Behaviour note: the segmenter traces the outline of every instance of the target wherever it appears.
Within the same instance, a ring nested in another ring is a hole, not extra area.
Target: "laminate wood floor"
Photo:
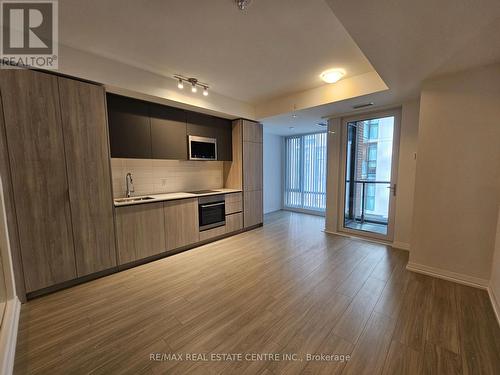
[[[323,233],[324,220],[319,217],[280,211],[267,217],[264,227],[210,244],[167,258],[30,301],[22,306],[14,374],[338,374],[500,374],[500,331],[485,291],[409,272],[405,268],[409,253],[382,245]],[[219,360],[224,353],[243,356],[242,360]],[[187,354],[205,353],[207,361],[202,357],[187,359]],[[272,355],[264,361],[254,357],[265,353]],[[150,360],[153,353],[158,353],[157,360]]]

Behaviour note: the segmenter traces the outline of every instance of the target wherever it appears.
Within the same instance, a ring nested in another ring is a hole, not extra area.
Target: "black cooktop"
[[[200,190],[196,191],[191,191],[186,193],[195,194],[199,194],[216,193],[220,191],[212,190]]]

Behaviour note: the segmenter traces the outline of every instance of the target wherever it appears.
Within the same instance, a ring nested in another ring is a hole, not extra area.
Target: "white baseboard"
[[[500,301],[495,295],[490,285],[487,290],[497,321],[500,327]]]
[[[406,250],[406,251],[410,251],[410,244],[408,243],[396,241],[395,240],[392,244],[392,247],[399,249]]]
[[[486,290],[488,289],[489,281],[487,280],[449,271],[427,266],[419,264],[412,262],[408,262],[406,268],[407,270],[431,276],[465,285],[474,287]]]
[[[355,239],[362,240],[379,244],[391,246],[391,247],[399,249],[409,251],[411,246],[407,243],[399,242],[389,242],[381,240],[373,239],[361,236],[357,236],[353,234],[340,232],[336,231],[331,231],[326,229],[326,228],[322,231],[329,234],[333,234],[346,237]]]
[[[15,297],[7,302],[0,332],[0,374],[12,374],[14,363],[16,347],[18,328],[21,304],[18,298]]]

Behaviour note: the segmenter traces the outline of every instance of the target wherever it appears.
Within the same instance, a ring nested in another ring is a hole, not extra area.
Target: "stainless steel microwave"
[[[188,139],[189,147],[189,160],[217,160],[217,140],[214,138],[202,137],[189,135]]]

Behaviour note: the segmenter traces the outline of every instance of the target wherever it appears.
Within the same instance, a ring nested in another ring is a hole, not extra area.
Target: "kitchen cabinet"
[[[117,158],[173,159],[178,160],[188,160],[188,135],[193,135],[217,139],[217,160],[232,160],[232,138],[231,121],[226,119],[195,112],[134,99],[108,93],[107,95],[111,156]]]
[[[227,215],[235,213],[240,212],[243,210],[242,196],[242,192],[239,192],[235,193],[225,194],[225,214]]]
[[[242,120],[242,149],[243,171],[243,196],[244,218],[244,227],[249,227],[263,223],[263,149],[262,124],[246,120]]]
[[[224,163],[224,184],[226,188],[243,189],[243,225],[245,229],[263,223],[263,149],[262,124],[247,120],[239,119],[232,122],[232,145],[233,161]]]
[[[231,233],[242,229],[243,225],[243,215],[240,211],[239,213],[237,213],[226,215],[226,226],[225,224],[226,229],[226,233]]]
[[[262,124],[255,122],[247,120],[241,120],[242,122],[243,138],[243,142],[253,142],[262,143],[263,141],[263,131]]]
[[[109,160],[109,152],[104,87],[65,78],[58,78],[63,134],[72,222],[77,276],[80,277],[116,266],[115,232],[114,231],[112,193]]]
[[[242,139],[243,179],[243,196],[244,218],[244,226],[249,227],[263,223],[263,149],[262,124],[244,120],[242,120]]]
[[[108,118],[110,138],[111,156],[117,158],[143,158],[148,159],[152,158],[152,149],[151,126],[148,103],[146,102],[112,94],[107,94],[107,100]]]
[[[21,256],[25,280],[26,291],[30,292],[72,279],[77,277],[72,227],[63,131],[59,98],[58,78],[56,76],[29,70],[2,70],[0,74],[0,86],[8,150],[19,236]]]
[[[164,202],[164,216],[166,243],[166,250],[170,250],[192,244],[199,241],[198,198],[191,198],[189,199],[174,200]]]
[[[200,113],[190,111],[186,111],[187,119],[187,135],[193,135],[197,136],[213,138],[217,138],[217,129],[212,116]]]
[[[187,111],[187,135],[192,135],[217,139],[217,159],[224,161],[232,160],[232,128],[231,121],[226,119],[216,117],[191,111]]]
[[[118,251],[118,262],[121,265],[162,253],[166,250],[164,213],[163,208],[163,202],[116,207],[116,232]]]
[[[17,221],[15,210],[14,196],[7,144],[3,110],[1,96],[0,98],[0,177],[3,190],[6,218],[6,224],[9,230],[9,242],[12,258],[13,273],[15,280],[15,286],[17,294],[22,303],[26,302],[26,292],[22,264]]]
[[[262,190],[256,190],[252,191],[246,191],[243,193],[244,203],[244,227],[250,227],[259,224],[263,223],[263,197]]]
[[[186,111],[176,108],[153,104],[149,104],[149,110],[151,121],[152,155],[152,159],[164,159],[187,160],[188,154],[186,116]]]
[[[200,232],[200,241],[204,241],[218,237],[222,236],[226,234],[226,227],[225,225],[217,227]]]
[[[243,141],[243,190],[263,190],[263,143],[249,142]]]
[[[224,161],[228,161],[232,160],[232,122],[229,120],[215,117],[214,120],[217,130],[218,155],[218,160]]]

